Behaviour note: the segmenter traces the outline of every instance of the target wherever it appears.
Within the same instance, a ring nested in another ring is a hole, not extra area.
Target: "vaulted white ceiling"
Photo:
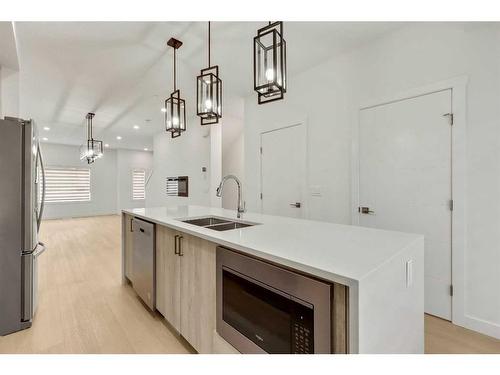
[[[160,110],[166,97],[172,89],[172,51],[165,43],[172,35],[185,43],[178,52],[178,85],[186,98],[188,106],[194,106],[196,74],[207,65],[207,23],[194,22],[16,22],[15,26],[19,58],[21,110],[23,115],[34,118],[40,127],[47,126],[51,129],[44,134],[51,142],[80,145],[85,139],[84,115],[88,112],[95,112],[94,124],[96,137],[115,147],[136,149],[151,148],[153,135],[163,130],[163,115]],[[401,24],[389,23],[289,22],[284,24],[284,33],[287,44],[289,78],[331,57],[370,41],[398,28]],[[212,62],[219,65],[224,85],[225,103],[231,103],[231,97],[253,95],[252,45],[256,30],[267,22],[212,22]],[[200,126],[198,120],[192,120],[187,126]],[[232,109],[225,106],[224,113],[230,113]],[[141,129],[135,130],[133,125],[138,125]],[[119,134],[121,141],[115,139]]]

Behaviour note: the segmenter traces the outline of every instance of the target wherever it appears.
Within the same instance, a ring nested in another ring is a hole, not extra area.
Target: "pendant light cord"
[[[88,113],[86,117],[87,119],[87,130],[88,140],[93,140],[93,136],[92,121],[92,116],[89,114]]]
[[[174,74],[174,91],[176,91],[176,48],[174,48],[174,66],[173,64],[174,68],[173,70]]]
[[[211,62],[211,50],[210,46],[211,42],[211,23],[212,22],[208,21],[208,67],[211,67],[210,60]]]

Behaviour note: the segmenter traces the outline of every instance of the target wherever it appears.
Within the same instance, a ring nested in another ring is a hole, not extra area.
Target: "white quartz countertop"
[[[255,213],[244,213],[240,220],[261,224],[222,232],[185,223],[179,220],[209,216],[214,216],[236,220],[236,212],[231,210],[198,206],[174,206],[163,207],[125,209],[124,212],[213,242],[255,256],[329,280],[351,284],[359,281],[417,240],[422,239],[421,235],[375,229],[363,227],[259,214]]]

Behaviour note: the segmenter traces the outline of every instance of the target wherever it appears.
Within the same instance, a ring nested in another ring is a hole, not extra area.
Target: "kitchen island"
[[[256,225],[222,231],[183,222],[189,219],[212,217],[236,220],[236,211],[198,206],[176,206],[123,210],[123,282],[131,281],[131,227],[134,218],[145,220],[156,225],[155,259],[156,281],[156,307],[176,330],[199,352],[218,353],[237,352],[215,332],[216,277],[215,260],[215,247],[221,246],[269,264],[339,286],[345,286],[345,309],[340,305],[332,305],[332,310],[346,315],[331,324],[339,333],[341,324],[345,325],[345,337],[340,333],[333,340],[344,340],[346,353],[423,353],[424,345],[423,252],[425,239],[420,235],[314,221],[250,213],[245,213],[239,221]],[[181,266],[168,260],[171,253],[179,254],[180,238],[186,236],[186,255]],[[200,338],[199,328],[208,324],[214,333]],[[197,320],[197,313],[201,307],[210,304],[211,308]],[[183,289],[174,289],[164,286],[178,283]],[[199,259],[190,260],[189,254],[199,254]],[[185,313],[172,311],[183,305]],[[191,294],[184,304],[182,296]],[[204,292],[198,295],[192,294],[203,288]]]

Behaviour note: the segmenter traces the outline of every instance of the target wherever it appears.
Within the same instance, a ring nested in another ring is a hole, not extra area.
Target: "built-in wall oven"
[[[220,336],[242,353],[331,353],[331,307],[332,285],[273,265],[222,247],[217,247],[217,331]]]

